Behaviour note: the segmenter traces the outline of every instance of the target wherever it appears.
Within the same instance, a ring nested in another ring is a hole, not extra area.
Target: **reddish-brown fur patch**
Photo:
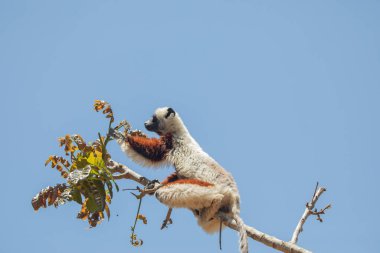
[[[128,136],[128,142],[131,148],[132,148],[138,153],[154,162],[160,161],[164,159],[166,154],[172,147],[172,139],[170,135],[168,135],[160,138],[161,139],[155,138],[148,138],[141,136]]]
[[[173,173],[166,178],[166,179],[161,182],[161,184],[167,184],[178,180],[179,179],[176,172]]]
[[[214,184],[203,181],[196,179],[180,179],[175,181],[167,183],[166,186],[176,184],[193,184],[205,187],[213,186]]]
[[[137,144],[137,143],[142,146],[149,148],[149,147],[154,148],[163,144],[162,140],[157,138],[148,138],[140,136],[132,136],[128,137],[128,139],[129,142],[133,142]]]

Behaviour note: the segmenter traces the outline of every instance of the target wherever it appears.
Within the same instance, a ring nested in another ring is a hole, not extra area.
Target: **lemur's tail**
[[[240,252],[243,253],[248,253],[248,240],[246,231],[244,222],[243,221],[240,217],[239,215],[235,215],[234,219],[236,222],[238,228],[239,236],[239,242]]]

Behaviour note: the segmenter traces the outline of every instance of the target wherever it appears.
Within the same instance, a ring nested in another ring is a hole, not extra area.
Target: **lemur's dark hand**
[[[160,181],[156,179],[150,181],[149,182],[145,187],[145,189],[150,190],[155,189],[156,186],[160,184]],[[152,193],[148,193],[149,195],[153,195],[154,193],[153,191]]]
[[[149,182],[146,186],[145,188],[148,189],[154,189],[156,185],[156,184],[160,184],[160,181],[156,179],[150,181]]]
[[[125,140],[125,136],[121,133],[113,128],[110,128],[108,135],[112,138],[118,140]]]

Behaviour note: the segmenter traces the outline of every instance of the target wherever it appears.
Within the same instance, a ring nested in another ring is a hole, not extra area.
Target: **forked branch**
[[[324,208],[319,211],[318,212],[316,208],[313,212],[316,203],[321,195],[326,191],[326,189],[322,187],[318,187],[318,181],[313,195],[313,196],[310,202],[306,203],[306,207],[304,212],[301,218],[296,227],[291,240],[290,243],[296,244],[298,240],[299,235],[303,230],[303,226],[307,219],[310,215],[316,215],[318,220],[321,222],[323,221],[321,217],[319,217],[323,214],[325,214],[325,210],[331,208],[331,204],[328,205]]]

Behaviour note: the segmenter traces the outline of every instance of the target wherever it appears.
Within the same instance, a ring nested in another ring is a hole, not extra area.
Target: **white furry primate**
[[[235,182],[231,174],[226,171],[212,158],[206,153],[192,137],[178,114],[171,108],[166,107],[162,108],[158,108],[152,118],[145,122],[145,126],[148,131],[152,131],[158,134],[161,138],[149,138],[142,136],[136,136],[128,135],[126,139],[118,139],[121,149],[134,161],[144,166],[153,167],[169,165],[173,165],[176,171],[161,183],[163,186],[156,191],[155,196],[162,203],[171,208],[188,208],[192,210],[198,221],[198,223],[206,232],[210,233],[217,232],[220,227],[220,220],[216,216],[217,212],[223,212],[236,222],[239,229],[239,235],[240,251],[243,253],[248,253],[248,247],[247,236],[242,219],[240,217],[240,196]]]

